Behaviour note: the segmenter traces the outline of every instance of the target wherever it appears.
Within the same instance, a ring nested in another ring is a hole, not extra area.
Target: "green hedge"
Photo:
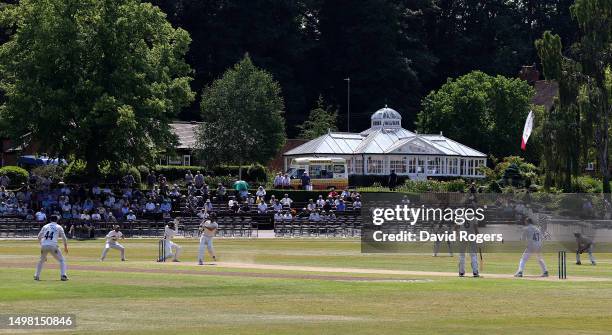
[[[125,164],[120,164],[118,168],[111,165],[112,164],[104,163],[99,168],[99,181],[107,183],[118,183],[122,182],[122,178],[128,173],[132,174],[138,186],[141,182],[141,174],[138,168]],[[64,171],[64,181],[68,183],[89,183],[92,181],[87,177],[86,165],[84,161],[78,160],[73,160]]]
[[[20,167],[14,166],[6,166],[0,169],[0,176],[5,175],[9,177],[10,179],[9,187],[16,187],[21,185],[21,183],[25,183],[28,181],[29,173],[24,169]]]
[[[45,165],[36,167],[32,169],[32,173],[38,176],[46,178],[50,178],[56,182],[63,180],[64,176],[65,166],[50,164],[52,165]]]
[[[170,181],[182,181],[187,171],[191,171],[194,175],[198,170],[203,174],[212,176],[213,177],[231,177],[231,179],[236,178],[239,174],[239,166],[222,166],[216,167],[211,170],[201,166],[179,166],[157,165],[153,169],[157,174],[161,173]],[[242,173],[243,179],[249,182],[265,182],[267,179],[267,175],[266,168],[260,164],[255,164],[242,167]]]

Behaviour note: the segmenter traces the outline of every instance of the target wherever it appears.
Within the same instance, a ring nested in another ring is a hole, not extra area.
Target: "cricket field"
[[[456,273],[458,257],[450,257],[443,253],[438,257],[427,254],[361,254],[359,240],[339,239],[216,239],[215,244],[219,262],[202,266],[196,264],[198,244],[196,239],[177,239],[177,243],[183,246],[182,263],[157,263],[157,239],[127,239],[121,242],[126,248],[127,262],[121,262],[117,250],[111,250],[105,262],[98,261],[104,241],[70,241],[67,262],[70,281],[61,283],[56,261],[50,257],[38,283],[32,279],[39,252],[38,242],[33,240],[0,240],[0,314],[75,314],[76,328],[63,330],[30,330],[0,329],[0,333],[134,334],[484,334],[609,334],[612,329],[612,254],[596,254],[598,265],[574,265],[574,255],[568,252],[568,280],[557,280],[557,253],[544,255],[552,277],[539,279],[539,268],[534,258],[529,261],[524,278],[513,278],[521,254],[492,253],[484,255],[483,278],[459,278]],[[583,254],[583,264],[588,264],[588,258]]]

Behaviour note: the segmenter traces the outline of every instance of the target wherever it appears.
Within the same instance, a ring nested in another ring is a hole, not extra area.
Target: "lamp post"
[[[344,79],[347,83],[347,132],[350,132],[350,77],[348,77]]]

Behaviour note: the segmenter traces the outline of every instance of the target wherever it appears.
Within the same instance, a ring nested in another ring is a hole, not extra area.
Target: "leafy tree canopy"
[[[241,61],[226,71],[224,75],[204,90],[201,103],[201,108],[203,123],[198,133],[198,144],[203,158],[207,164],[222,163],[241,165],[246,162],[251,163],[266,163],[278,153],[284,144],[285,138],[283,113],[284,107],[280,86],[269,73],[257,68],[247,54]]]
[[[530,102],[534,93],[532,88],[525,81],[518,79],[512,79],[501,76],[491,76],[479,71],[475,71],[456,79],[451,79],[438,90],[432,92],[422,100],[422,110],[418,115],[418,128],[420,132],[433,133],[443,131],[444,135],[483,152],[489,153],[497,157],[503,157],[520,153],[520,141],[525,119],[531,108]]]
[[[101,159],[116,163],[130,161],[134,163],[152,162],[156,151],[173,143],[177,139],[170,132],[168,124],[181,108],[193,101],[194,95],[189,86],[191,70],[184,60],[190,41],[189,35],[185,30],[173,28],[162,11],[153,5],[135,0],[21,0],[18,5],[5,7],[2,12],[2,22],[15,30],[9,42],[0,46],[0,86],[6,97],[0,115],[14,137],[31,132],[47,152],[57,155],[74,157],[86,161],[89,174],[96,175]]]
[[[313,139],[325,134],[329,131],[337,131],[337,111],[331,106],[325,104],[322,96],[320,96],[314,109],[312,109],[307,120],[300,126],[298,126],[301,131],[300,133],[300,137],[306,139]]]

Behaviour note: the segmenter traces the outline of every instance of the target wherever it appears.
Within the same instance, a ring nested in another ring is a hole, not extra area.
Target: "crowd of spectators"
[[[174,213],[180,210],[181,198],[184,197],[185,209],[189,215],[195,214],[203,218],[207,217],[219,207],[231,213],[271,214],[277,219],[280,214],[285,218],[298,216],[311,218],[315,221],[338,212],[361,210],[361,203],[359,193],[346,189],[339,193],[332,189],[325,199],[322,194],[316,200],[311,198],[305,207],[297,209],[288,193],[278,200],[274,195],[269,196],[262,185],[254,192],[230,192],[221,182],[214,188],[207,185],[203,174],[198,170],[194,176],[190,171],[185,174],[183,187],[169,183],[164,175],[151,172],[145,179],[148,191],[141,191],[131,173],[124,176],[118,185],[69,185],[62,182],[55,183],[52,179],[31,174],[28,183],[23,184],[17,189],[9,190],[10,179],[5,176],[0,176],[0,216],[15,216],[44,223],[51,214],[56,214],[68,221],[78,221],[82,224],[129,222],[142,218],[147,219],[170,219]],[[284,178],[289,176],[280,174],[276,177]]]

